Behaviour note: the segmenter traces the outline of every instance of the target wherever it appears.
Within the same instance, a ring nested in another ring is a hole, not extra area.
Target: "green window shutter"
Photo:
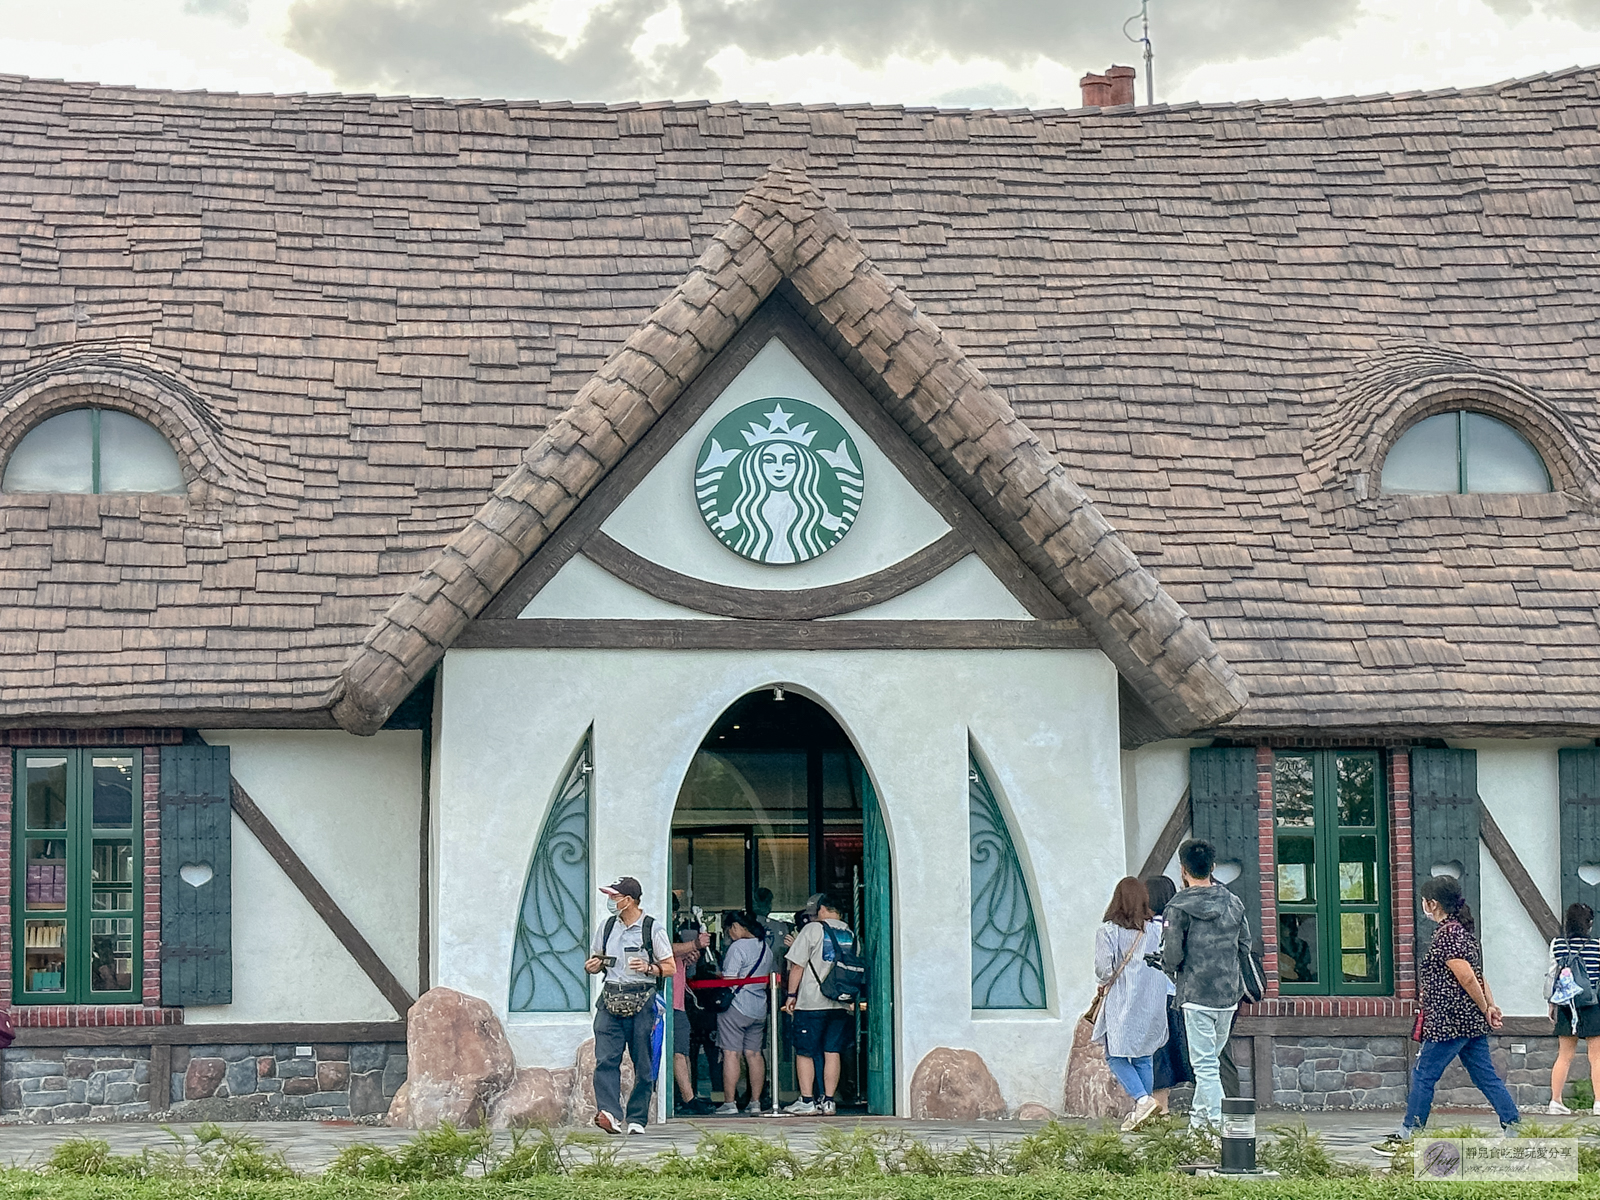
[[[1476,778],[1476,753],[1472,750],[1414,748],[1410,751],[1412,798],[1412,834],[1415,889],[1415,923],[1418,960],[1430,944],[1437,925],[1424,916],[1421,906],[1421,886],[1436,873],[1453,873],[1458,869],[1462,889],[1476,919],[1482,920],[1480,901],[1480,802]]]
[[[1259,862],[1259,804],[1256,749],[1249,747],[1235,748],[1195,748],[1190,751],[1190,785],[1193,837],[1211,842],[1216,849],[1219,872],[1225,864],[1235,864],[1239,875],[1227,884],[1245,904],[1253,940],[1261,940],[1261,876]]]
[[[1590,883],[1583,875],[1595,880],[1600,861],[1600,749],[1584,748],[1559,750],[1559,791],[1561,814],[1561,913],[1571,904],[1581,902],[1600,912],[1600,881]]]
[[[163,747],[161,755],[160,796],[161,827],[162,1004],[175,1006],[231,1003],[231,776],[228,746],[185,745]]]

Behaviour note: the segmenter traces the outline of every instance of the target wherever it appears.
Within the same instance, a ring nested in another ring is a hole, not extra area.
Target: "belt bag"
[[[655,984],[649,982],[629,983],[606,982],[602,987],[600,1002],[606,1012],[617,1017],[632,1017],[643,1011],[652,1001],[656,992]]]

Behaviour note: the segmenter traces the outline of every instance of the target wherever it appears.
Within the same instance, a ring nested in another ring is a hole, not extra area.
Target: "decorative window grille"
[[[527,1012],[582,1012],[590,1007],[590,986],[583,968],[589,939],[590,905],[589,844],[592,765],[591,734],[586,734],[569,768],[536,844],[518,916],[512,962],[509,1010]]]
[[[969,823],[971,874],[972,1005],[974,1009],[1043,1009],[1047,1003],[1040,943],[1027,883],[1002,811],[975,756],[969,755]]]

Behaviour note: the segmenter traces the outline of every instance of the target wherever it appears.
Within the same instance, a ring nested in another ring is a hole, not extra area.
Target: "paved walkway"
[[[709,1130],[745,1133],[783,1140],[802,1156],[816,1150],[819,1131],[829,1126],[850,1128],[859,1125],[909,1134],[939,1149],[961,1148],[970,1140],[982,1145],[1003,1145],[1038,1129],[1041,1123],[1004,1121],[963,1124],[883,1118],[839,1118],[829,1121],[795,1118],[680,1118],[636,1136],[617,1140],[620,1158],[644,1161],[674,1148],[685,1154],[692,1153],[702,1133]],[[346,1146],[361,1142],[393,1148],[415,1135],[410,1131],[341,1122],[224,1122],[224,1128],[242,1130],[264,1142],[268,1150],[282,1152],[290,1166],[302,1172],[319,1172]],[[144,1148],[171,1149],[173,1140],[161,1125],[142,1122],[82,1123],[33,1126],[0,1126],[0,1165],[35,1166],[46,1160],[55,1146],[73,1137],[104,1138],[116,1154],[134,1154]],[[1384,1163],[1368,1147],[1398,1124],[1400,1112],[1262,1113],[1257,1122],[1263,1137],[1272,1125],[1305,1123],[1321,1135],[1333,1153],[1347,1161],[1377,1168]],[[1491,1112],[1436,1110],[1432,1123],[1436,1130],[1467,1124],[1492,1132],[1498,1128]],[[1584,1122],[1600,1135],[1600,1119],[1586,1118]],[[171,1127],[186,1134],[192,1132],[192,1124]]]

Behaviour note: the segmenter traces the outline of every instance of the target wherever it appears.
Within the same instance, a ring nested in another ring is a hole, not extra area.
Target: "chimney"
[[[1135,69],[1127,66],[1111,66],[1104,75],[1088,74],[1081,78],[1082,102],[1085,107],[1109,107],[1135,104]]]
[[[1128,66],[1113,65],[1106,73],[1110,89],[1110,98],[1108,102],[1110,106],[1129,105],[1135,104],[1135,68]]]

